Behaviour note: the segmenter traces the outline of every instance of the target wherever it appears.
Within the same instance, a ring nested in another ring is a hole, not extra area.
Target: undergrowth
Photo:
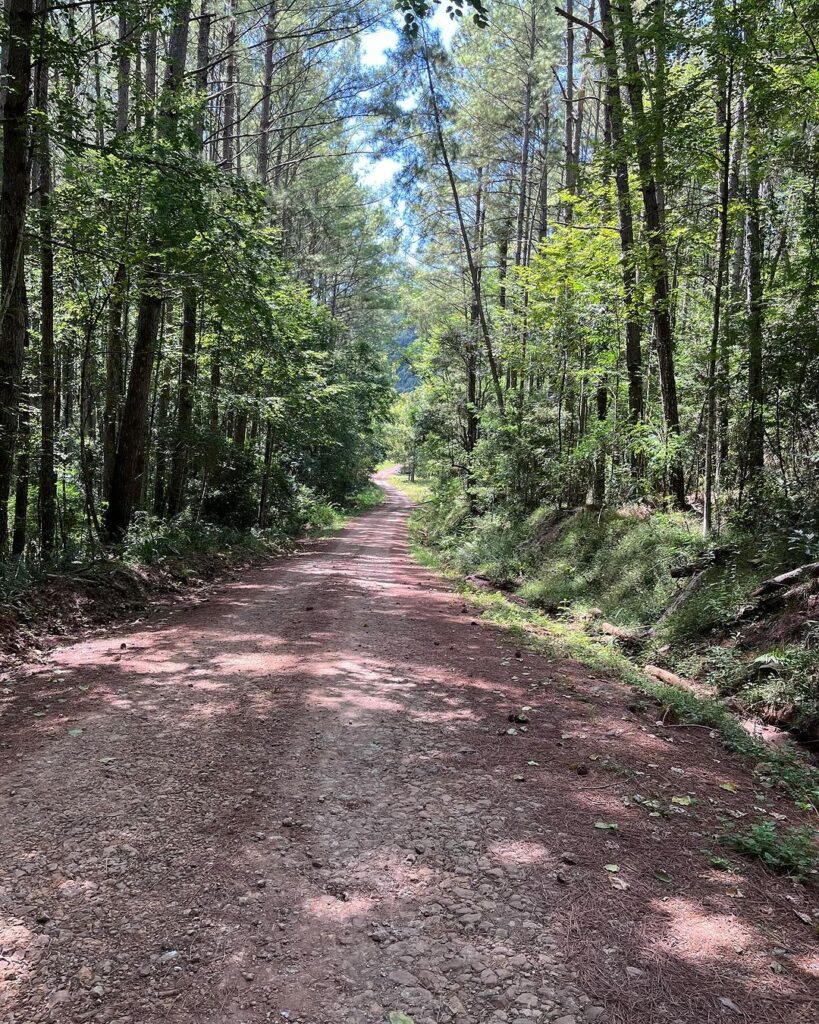
[[[90,558],[87,550],[64,554],[56,561],[8,561],[2,565],[0,580],[0,598],[8,602],[16,599],[33,587],[58,577],[109,569],[118,565],[132,568],[173,565],[175,574],[184,577],[188,562],[194,570],[195,563],[204,557],[219,555],[228,560],[280,554],[292,549],[298,537],[321,535],[337,531],[352,517],[374,508],[383,501],[384,493],[371,482],[355,493],[341,506],[334,504],[307,488],[300,489],[291,507],[274,517],[272,525],[265,529],[244,530],[194,518],[188,513],[169,521],[138,513],[124,544],[116,551],[107,551],[97,544]]]
[[[819,873],[819,852],[812,829],[801,827],[779,828],[772,822],[765,821],[752,825],[738,834],[725,835],[722,841],[726,846],[747,857],[760,860],[769,870],[789,876],[807,884],[816,884]]]

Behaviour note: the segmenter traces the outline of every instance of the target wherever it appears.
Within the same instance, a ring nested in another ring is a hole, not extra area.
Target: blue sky
[[[388,27],[381,27],[361,36],[361,64],[368,69],[382,67],[388,60],[387,52],[398,44],[399,30]],[[389,184],[401,165],[397,161],[389,157],[373,160],[368,157],[362,157],[357,161],[359,177],[364,184],[372,188],[380,188]],[[448,16],[444,6],[440,4],[430,22],[431,26],[440,32],[444,45],[448,46],[458,29],[458,22]]]

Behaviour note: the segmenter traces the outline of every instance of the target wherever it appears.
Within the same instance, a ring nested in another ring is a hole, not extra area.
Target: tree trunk
[[[747,187],[748,191],[747,214],[748,258],[748,399],[749,403],[747,453],[747,473],[752,482],[762,470],[764,462],[764,419],[763,350],[763,286],[762,271],[763,249],[761,221],[761,179],[758,156],[759,132],[753,100],[750,95],[746,99],[749,139],[747,159]]]
[[[531,14],[529,28],[529,55],[523,101],[522,128],[522,136],[520,158],[520,183],[518,201],[516,235],[515,266],[522,266],[524,247],[524,239],[527,233],[527,210],[529,175],[531,123],[532,115],[533,71],[536,43],[536,3],[532,0]]]
[[[37,160],[39,173],[38,202],[40,217],[40,269],[41,273],[40,320],[40,404],[41,430],[38,499],[40,545],[42,554],[47,558],[54,550],[56,517],[56,482],[54,457],[55,437],[55,410],[59,400],[55,386],[54,285],[54,267],[51,212],[51,164],[50,143],[47,127],[43,127],[37,141]],[[38,72],[36,106],[46,118],[48,111],[49,70],[43,61]]]
[[[573,158],[574,154],[574,32],[573,13],[574,5],[573,0],[567,0],[566,5],[567,16],[565,42],[566,60],[565,107],[564,142],[564,189],[570,195],[574,195],[576,190]],[[569,201],[564,207],[564,214],[567,224],[572,220],[572,206]]]
[[[171,366],[169,360],[165,359],[162,362],[162,380],[156,416],[156,434],[157,438],[156,461],[154,478],[153,515],[158,518],[164,517],[166,511],[167,491],[167,473],[169,433],[168,425],[170,401],[170,378]]]
[[[273,438],[273,426],[269,419],[266,425],[265,444],[263,462],[263,471],[261,485],[258,521],[260,529],[264,529],[267,525],[268,506],[269,502],[270,470],[272,460]]]
[[[605,502],[606,484],[606,448],[602,436],[599,441],[595,461],[593,489],[593,504],[595,508],[602,508]],[[608,413],[608,386],[604,377],[598,384],[596,391],[596,406],[597,420],[599,424],[605,423]]]
[[[11,552],[13,556],[19,557],[23,555],[26,546],[28,506],[30,475],[30,456],[29,445],[31,429],[30,416],[30,396],[23,393],[20,407],[16,464],[16,478],[14,512],[14,522]]]
[[[117,107],[116,130],[118,138],[122,138],[127,134],[129,117],[130,82],[131,70],[129,28],[126,8],[120,11],[118,18],[118,50],[117,93]]]
[[[27,309],[24,270],[25,225],[30,183],[28,152],[28,114],[31,85],[31,45],[33,29],[33,0],[6,0],[6,19],[10,36],[7,67],[7,89],[3,125],[3,165],[0,198],[0,270],[2,277],[2,294],[0,306],[0,555],[6,552],[8,541],[7,505],[11,488],[19,407],[20,382],[27,326]]]
[[[467,263],[475,303],[499,412],[502,416],[505,412],[505,402],[498,368],[482,298],[479,273],[474,258],[468,230],[461,205],[457,183],[448,153],[426,45],[424,45],[424,56],[437,139],[447,174]]]
[[[726,80],[724,69],[719,70],[717,105],[717,127],[720,146],[720,173],[718,193],[718,229],[712,323],[708,365],[703,530],[704,536],[708,536],[713,528],[713,514],[717,421],[717,364],[719,345],[723,287],[728,242],[729,182],[731,171],[731,126],[733,90],[733,65],[730,64]]]
[[[124,388],[125,360],[125,342],[123,330],[125,299],[127,287],[125,264],[120,263],[115,273],[110,293],[106,356],[105,394],[103,416],[103,456],[102,493],[107,494],[110,488],[117,447],[118,426]]]
[[[680,436],[680,426],[674,358],[674,344],[671,311],[671,294],[665,236],[652,149],[651,124],[644,107],[642,74],[639,63],[631,0],[623,0],[619,7],[621,38],[634,131],[634,137],[645,217],[650,272],[653,286],[652,308],[662,401],[666,428],[673,442]],[[679,452],[673,452],[670,462],[670,487],[676,505],[681,508],[686,506],[685,481]]]
[[[168,516],[172,517],[178,514],[182,508],[189,449],[193,422],[194,384],[196,372],[196,322],[197,302],[195,293],[191,290],[186,290],[183,299],[183,311],[181,357],[177,414],[176,437],[173,452],[168,498]]]
[[[273,75],[274,53],[276,42],[276,21],[277,13],[275,0],[269,6],[265,33],[264,66],[261,109],[260,114],[258,161],[257,167],[259,179],[262,185],[266,185],[268,180],[269,164],[270,141],[269,137],[271,121],[271,98]]]
[[[603,32],[604,61],[606,72],[606,104],[611,135],[611,146],[618,206],[619,230],[622,256],[621,262],[626,322],[626,362],[628,378],[628,397],[629,423],[633,428],[643,422],[642,329],[639,316],[633,216],[624,124],[624,114],[620,89],[618,63],[610,0],[601,0],[600,9]],[[643,460],[633,453],[630,460],[633,475],[642,476]]]
[[[226,79],[224,95],[224,115],[222,145],[222,168],[229,173],[234,171],[235,157],[234,135],[236,126],[236,20],[236,0],[230,0],[230,7],[226,47]]]
[[[145,273],[140,299],[128,387],[123,411],[104,524],[104,537],[110,542],[120,542],[128,531],[135,503],[143,486],[144,450],[147,438],[147,412],[162,304],[162,276],[156,261]],[[176,131],[178,96],[184,77],[191,0],[187,0],[178,9],[169,45],[169,52],[157,131],[172,142],[177,142]]]

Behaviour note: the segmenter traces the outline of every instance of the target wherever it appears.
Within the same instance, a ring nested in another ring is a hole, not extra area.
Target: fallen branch
[[[670,685],[701,695],[703,692],[704,688],[693,680],[678,675],[678,674],[654,665],[645,665],[644,670],[650,677]]]
[[[758,597],[788,589],[793,584],[807,580],[819,578],[819,561],[806,564],[765,581],[751,593],[751,597]]]

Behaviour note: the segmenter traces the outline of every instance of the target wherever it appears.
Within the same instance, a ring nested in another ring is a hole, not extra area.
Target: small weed
[[[791,827],[780,831],[775,824],[765,821],[751,826],[745,831],[736,835],[724,836],[723,843],[744,856],[759,860],[772,871],[792,877],[806,883],[816,883],[819,872],[819,848],[814,831],[806,827]]]

